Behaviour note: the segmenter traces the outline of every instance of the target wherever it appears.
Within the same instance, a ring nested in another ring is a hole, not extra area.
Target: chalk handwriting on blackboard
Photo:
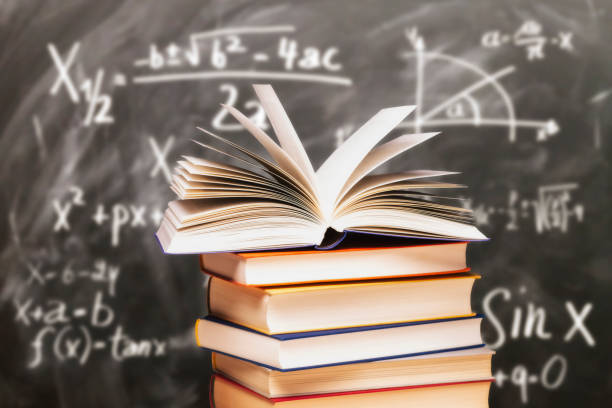
[[[406,30],[406,36],[412,47],[412,51],[403,53],[403,57],[413,62],[416,68],[415,103],[417,107],[414,116],[414,120],[405,122],[400,126],[413,129],[417,134],[423,127],[434,128],[440,128],[452,126],[463,126],[482,127],[486,126],[503,127],[508,129],[509,142],[516,142],[517,129],[521,128],[536,129],[536,140],[542,142],[559,132],[557,122],[551,119],[545,121],[516,118],[514,103],[509,94],[499,81],[503,77],[515,72],[516,68],[512,65],[501,69],[492,74],[465,60],[446,54],[427,50],[425,41],[416,28]],[[443,63],[453,67],[458,72],[470,72],[480,79],[444,99],[444,101],[431,108],[427,108],[423,101],[423,90],[427,80],[425,67],[433,61]],[[478,101],[477,92],[484,88],[491,88],[497,93],[505,108],[505,117],[485,117],[481,114],[482,106]]]
[[[110,245],[113,247],[119,247],[121,240],[121,234],[125,227],[130,229],[147,227],[149,224],[148,220],[153,221],[155,227],[160,222],[163,215],[158,207],[152,207],[140,204],[131,204],[115,203],[107,207],[105,204],[97,204],[95,212],[90,219],[99,227],[110,226]]]
[[[252,122],[257,125],[260,129],[265,130],[269,128],[265,111],[257,99],[249,99],[242,107],[238,107],[240,111],[247,115]],[[234,123],[226,123],[225,120],[228,116],[228,110],[222,107],[213,118],[212,123],[213,128],[222,131],[239,131],[243,130],[242,124]],[[235,107],[238,100],[238,89],[235,85],[228,83],[224,83],[219,86],[219,91],[226,94],[226,99],[224,104],[230,106]]]
[[[45,140],[42,127],[39,119],[37,115],[33,115],[32,120],[33,127],[34,129],[34,133],[39,150],[39,156],[41,161],[45,160],[47,156],[47,149]]]
[[[494,308],[494,302],[498,299],[508,302],[513,300],[512,292],[506,288],[494,288],[483,298],[483,308],[491,326],[496,330],[496,341],[488,345],[495,349],[502,347],[508,340],[534,337],[545,341],[553,339],[553,334],[546,327],[547,312],[544,306],[539,306],[533,301],[529,301],[524,305],[520,304],[514,306],[509,330],[504,327]],[[592,334],[586,325],[586,319],[593,309],[593,305],[588,302],[578,310],[572,301],[568,301],[563,304],[570,323],[562,338],[565,343],[578,338],[575,334],[580,334],[585,343],[590,347],[594,347],[596,343]],[[525,295],[526,287],[520,287],[518,295]],[[514,298],[522,299],[518,296]],[[510,336],[506,336],[509,331]]]
[[[574,33],[570,31],[558,31],[555,35],[547,37],[541,24],[534,20],[528,20],[521,24],[513,34],[505,33],[500,30],[491,30],[484,33],[481,38],[481,43],[484,48],[498,48],[507,45],[524,48],[526,55],[527,61],[540,60],[545,58],[545,50],[547,45],[555,46],[560,50],[568,52],[574,51],[574,47],[573,43]]]
[[[595,337],[587,324],[587,319],[593,309],[593,305],[590,301],[579,307],[571,300],[559,302],[558,308],[563,307],[568,322],[565,328],[560,332],[555,332],[551,329],[547,320],[549,309],[555,308],[555,304],[540,304],[535,300],[527,297],[527,289],[524,285],[514,292],[508,287],[498,287],[491,290],[484,296],[482,303],[483,311],[487,318],[487,324],[494,329],[494,340],[487,344],[492,348],[498,350],[510,342],[514,342],[529,339],[551,343],[558,341],[565,343],[579,342],[589,347],[595,347],[596,343]],[[539,372],[533,372],[524,364],[517,364],[508,371],[498,367],[495,372],[496,386],[501,388],[509,383],[519,389],[521,402],[526,404],[529,400],[528,388],[539,383],[545,390],[553,390],[559,388],[565,381],[569,364],[566,357],[557,353],[549,357],[543,364]],[[500,314],[504,310],[511,310],[511,319],[502,319]],[[551,313],[558,317],[560,313],[557,309]]]
[[[56,198],[51,202],[56,216],[56,220],[53,227],[53,232],[66,231],[70,230],[69,216],[74,206],[84,206],[85,204],[83,197],[83,191],[80,187],[72,185],[68,190],[72,195],[69,200],[62,202]]]
[[[472,199],[468,198],[463,201],[464,207],[472,209],[475,218],[476,224],[484,226],[491,225],[494,219],[504,219],[506,231],[518,231],[522,220],[532,220],[535,231],[539,234],[551,231],[557,231],[566,234],[569,230],[571,219],[581,223],[584,219],[585,211],[583,203],[573,203],[572,192],[579,187],[577,183],[561,183],[550,185],[540,186],[534,198],[523,198],[519,192],[513,189],[509,191],[507,204],[502,206],[497,205],[487,205],[483,203],[474,204]]]
[[[165,355],[166,341],[157,338],[135,339],[128,335],[121,325],[113,325],[116,320],[116,313],[111,300],[116,296],[118,280],[120,276],[120,267],[98,258],[90,267],[78,267],[71,260],[62,265],[44,266],[40,263],[25,262],[28,272],[27,285],[45,290],[51,284],[69,287],[75,285],[83,289],[83,283],[90,283],[98,287],[88,304],[71,305],[68,300],[50,296],[41,297],[24,295],[16,296],[13,300],[15,322],[23,327],[35,329],[30,343],[31,355],[27,368],[34,369],[44,363],[46,356],[51,355],[59,362],[74,360],[80,365],[86,364],[93,352],[107,352],[116,361],[132,358],[160,357]]]
[[[57,74],[55,81],[51,87],[49,93],[54,96],[58,93],[60,89],[64,88],[73,104],[78,105],[84,100],[86,104],[86,113],[83,122],[83,126],[89,126],[93,124],[107,124],[114,123],[114,118],[111,113],[112,105],[112,97],[108,94],[102,93],[105,77],[105,70],[101,68],[97,68],[94,79],[87,77],[82,80],[78,85],[75,85],[70,69],[75,62],[80,47],[80,43],[76,41],[71,47],[65,60],[63,60],[55,45],[51,43],[46,46],[56,68]]]
[[[526,365],[518,364],[508,371],[501,369],[496,370],[494,374],[495,382],[495,387],[502,388],[510,384],[518,388],[521,402],[525,404],[529,402],[529,393],[528,395],[529,386],[540,384],[545,390],[555,390],[561,387],[565,382],[567,375],[568,363],[567,358],[560,354],[554,354],[543,364],[539,372],[530,372]]]
[[[121,270],[118,266],[108,263],[102,259],[97,259],[90,268],[76,268],[71,260],[61,267],[43,269],[40,261],[35,264],[29,261],[25,263],[29,273],[27,284],[28,285],[45,287],[44,286],[53,282],[58,282],[66,286],[78,284],[83,280],[87,280],[103,286],[109,296],[115,296],[116,292],[117,281]]]
[[[148,138],[149,145],[151,148],[152,153],[155,159],[155,163],[149,174],[150,177],[153,178],[161,171],[167,182],[170,183],[172,174],[167,161],[167,157],[174,143],[175,138],[171,134],[165,141],[163,147],[160,147],[156,139],[150,136]]]
[[[75,195],[72,199],[66,200],[54,199],[51,204],[54,212],[55,218],[53,222],[52,231],[58,233],[71,231],[71,215],[78,207],[82,207],[79,211],[78,217],[91,220],[95,227],[109,229],[109,238],[111,247],[117,247],[120,245],[122,232],[126,229],[138,229],[150,226],[154,227],[158,225],[163,215],[158,206],[134,203],[113,203],[109,205],[102,203],[97,203],[93,209],[82,201],[82,196]],[[169,171],[167,168],[163,172]],[[164,167],[158,163],[159,166]]]
[[[30,344],[33,354],[28,364],[29,369],[38,368],[45,360],[45,345],[51,349],[56,360],[60,362],[75,360],[81,365],[86,365],[93,351],[107,352],[116,362],[131,358],[165,357],[167,341],[155,338],[135,339],[126,334],[121,325],[116,325],[113,334],[103,339],[93,338],[91,328],[83,324],[68,324],[58,327],[54,325],[46,324],[38,330]],[[83,309],[76,309],[74,315],[77,319],[83,313]],[[106,317],[105,323],[111,318]]]
[[[134,76],[133,84],[149,84],[153,83],[231,78],[248,80],[257,79],[317,82],[333,85],[352,86],[352,81],[349,77],[334,75],[344,68],[338,59],[339,49],[334,46],[320,48],[315,46],[301,46],[297,40],[285,34],[295,32],[295,27],[291,25],[278,25],[280,26],[237,27],[194,33],[190,35],[188,44],[183,46],[173,42],[164,47],[152,43],[149,47],[148,57],[135,60],[133,65],[138,68],[147,68],[150,72]],[[272,55],[262,51],[251,52],[245,38],[262,35],[276,35],[277,43],[276,52]],[[234,65],[232,57],[241,57],[236,59],[244,64],[245,56],[249,56],[249,66],[255,63],[255,69]],[[202,42],[207,50],[206,60],[202,52]],[[182,70],[160,73],[159,71],[177,68]],[[276,69],[280,63],[283,69]]]

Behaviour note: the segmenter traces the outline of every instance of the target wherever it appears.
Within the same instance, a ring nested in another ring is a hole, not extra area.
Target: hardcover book
[[[301,369],[402,357],[480,347],[482,343],[480,328],[482,317],[477,315],[470,317],[356,327],[273,335],[269,335],[210,316],[197,320],[195,330],[197,344],[202,347],[254,362],[272,369],[287,371]]]
[[[491,358],[494,352],[484,347],[443,353],[436,353],[396,359],[388,359],[356,364],[340,365],[286,372],[270,369],[257,364],[215,352],[212,353],[212,364],[214,370],[267,398],[273,398],[354,391],[444,383],[483,380],[491,380]]]
[[[340,246],[331,250],[301,250],[222,253],[209,253],[200,255],[200,261],[203,271],[215,274],[245,285],[262,286],[283,285],[318,282],[327,282],[417,276],[436,275],[469,271],[466,264],[466,252],[467,242],[451,242],[418,240],[422,243],[399,247],[396,240],[393,246],[373,246],[375,240],[368,236],[368,246]]]
[[[408,407],[429,408],[449,407],[458,408],[488,408],[488,397],[491,380],[484,380],[401,387],[371,390],[278,398],[265,398],[255,392],[220,375],[215,375],[211,380],[211,407],[218,408],[268,408],[272,407],[285,408],[335,408],[340,407],[363,408],[404,408]]]
[[[239,324],[267,334],[274,334],[332,329],[346,327],[366,326],[402,322],[438,319],[473,315],[470,300],[471,289],[478,275],[464,273],[451,275],[423,278],[374,280],[327,284],[310,284],[262,288],[246,286],[215,277],[211,278],[208,284],[208,299],[209,311],[213,316]]]

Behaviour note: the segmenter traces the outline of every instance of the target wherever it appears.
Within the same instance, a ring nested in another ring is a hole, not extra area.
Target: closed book
[[[467,242],[445,242],[433,243],[428,240],[426,245],[418,245],[387,247],[368,247],[346,248],[331,250],[296,250],[229,253],[209,253],[200,255],[201,266],[204,270],[243,284],[259,286],[296,284],[310,282],[342,281],[450,273],[466,271],[466,252]],[[373,236],[372,241],[380,238]]]
[[[259,287],[247,286],[215,277],[211,278],[208,285],[209,314],[267,334],[275,334],[383,324],[410,321],[426,320],[473,315],[471,307],[470,295],[476,275],[465,273],[425,278],[372,280],[330,284],[312,284],[272,287]]]
[[[429,408],[447,407],[460,408],[487,408],[490,384],[492,380],[471,381],[390,388],[365,390],[339,393],[334,393],[278,398],[266,398],[243,386],[220,375],[214,375],[211,380],[211,406],[217,408],[265,408],[269,407],[290,408],[335,408],[339,407],[362,408],[404,408],[408,407]]]
[[[195,333],[197,344],[202,347],[254,362],[272,369],[281,370],[292,370],[339,364],[355,363],[390,358],[408,357],[414,355],[473,348],[483,346],[480,332],[481,316],[358,327],[275,335],[269,335],[210,316],[196,321]]]
[[[482,380],[491,378],[491,358],[494,352],[484,347],[471,349],[362,363],[339,365],[286,372],[274,370],[246,361],[216,352],[212,353],[212,361],[214,370],[267,398],[275,398],[292,396],[342,392],[373,389],[411,386],[452,382]]]

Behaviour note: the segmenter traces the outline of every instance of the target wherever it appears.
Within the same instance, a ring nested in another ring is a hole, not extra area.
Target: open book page
[[[215,171],[242,174],[242,173],[257,174],[252,172],[241,167],[235,166],[206,159],[192,156],[185,155],[181,157],[185,160],[179,160],[178,163],[187,162],[194,166],[200,166],[208,168],[212,168],[211,171],[214,169]],[[249,165],[252,164],[245,161],[241,160],[245,164]]]
[[[241,177],[238,173],[230,177],[208,174],[197,169],[195,174],[191,172],[193,168],[188,166],[191,170],[181,167],[187,162],[179,162],[179,166],[175,171],[170,187],[181,200],[220,197],[226,198],[245,197],[281,200],[302,208],[310,208],[310,203],[300,196],[295,194],[294,190],[289,186],[274,180]]]
[[[409,182],[408,187],[403,189],[412,188],[417,188],[417,184],[411,182],[413,180],[457,174],[457,172],[430,170],[413,170],[411,171],[367,176],[363,178],[344,194],[334,213],[340,212],[356,200],[385,191],[394,190],[398,191],[402,189],[398,183]],[[442,183],[429,181],[424,183],[419,183],[420,188],[453,188],[460,187],[460,185],[448,183]]]
[[[303,197],[309,208],[313,213],[318,215],[320,213],[317,198],[312,192],[292,176],[280,167],[263,158],[232,142],[203,129],[200,130],[233,148],[237,150],[266,171],[270,175],[276,179],[281,185],[285,185],[291,188],[294,193],[297,197]],[[215,151],[219,150],[200,142],[195,142],[204,147]],[[228,153],[224,152],[225,155],[236,159],[237,157]]]
[[[244,222],[231,224],[217,229],[205,230],[189,233],[177,231],[167,220],[162,221],[157,236],[166,253],[183,254],[190,253],[247,251],[303,247],[313,246],[322,241],[325,230],[317,224],[310,224],[304,225],[296,224],[293,217],[270,216],[254,218]]]
[[[336,204],[343,198],[344,194],[354,186],[358,181],[378,167],[394,157],[440,133],[436,132],[430,133],[408,134],[400,136],[375,148],[368,153],[355,169],[346,182],[336,200]]]
[[[310,160],[289,118],[279,99],[273,89],[270,85],[252,85],[272,126],[283,150],[289,155],[300,168],[305,177],[308,179],[315,192],[317,191],[317,182],[315,173]]]
[[[380,141],[414,109],[410,106],[383,109],[361,127],[334,152],[315,173],[296,132],[278,98],[269,86],[257,86],[256,91],[272,124],[281,146],[233,107],[225,107],[258,141],[273,159],[267,159],[231,141],[202,129],[205,134],[224,145],[218,148],[201,141],[196,142],[204,148],[223,155],[238,164],[233,165],[186,155],[178,163],[170,186],[180,199],[169,203],[157,235],[166,252],[176,253],[255,250],[317,245],[322,242],[327,228],[331,227],[340,232],[350,230],[381,234],[444,239],[486,239],[472,224],[471,211],[456,205],[452,198],[429,193],[425,191],[462,187],[458,184],[429,180],[455,172],[428,170],[415,170],[399,173],[369,175],[372,171],[387,161],[435,135],[431,133],[404,135],[379,145]]]
[[[441,217],[428,215],[413,211],[407,211],[403,209],[395,209],[387,207],[380,208],[369,208],[349,213],[334,220],[332,227],[338,230],[351,230],[414,237],[425,237],[447,239],[454,239],[458,237],[473,240],[482,240],[487,238],[475,226],[468,224],[449,220]]]
[[[275,143],[264,131],[260,129],[248,118],[232,106],[221,105],[253,135],[273,158],[281,169],[292,176],[296,180],[316,198],[316,189],[300,167],[296,163],[291,156]]]
[[[210,179],[229,180],[246,182],[254,184],[260,184],[269,185],[275,183],[275,181],[245,169],[233,170],[227,170],[209,166],[203,166],[195,164],[190,158],[185,160],[179,160],[175,168],[175,172],[182,174],[190,180],[197,181],[206,181]]]
[[[205,200],[181,200],[170,202],[157,235],[166,252],[171,253],[193,253],[202,252],[202,248],[206,248],[208,252],[249,250],[286,247],[313,246],[322,240],[325,228],[308,213],[282,203],[245,199],[207,199]]]
[[[339,194],[351,174],[367,154],[377,144],[407,116],[414,110],[414,106],[403,106],[381,110],[355,132],[337,149],[333,152],[317,171],[317,179],[319,187],[322,211],[328,222],[330,221],[334,205]]]

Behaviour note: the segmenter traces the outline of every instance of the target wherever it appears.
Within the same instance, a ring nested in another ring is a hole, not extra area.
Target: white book
[[[405,357],[419,354],[473,348],[482,346],[480,327],[482,319],[480,316],[372,326],[276,335],[268,335],[209,316],[197,321],[195,330],[197,344],[202,347],[234,356],[277,370],[292,370],[393,358]]]
[[[221,153],[242,164],[237,166],[186,155],[178,162],[171,186],[179,199],[169,203],[156,236],[167,253],[195,253],[256,250],[320,245],[328,229],[425,238],[479,240],[487,238],[472,224],[471,210],[447,203],[424,191],[463,187],[456,184],[430,180],[456,172],[429,170],[412,170],[403,172],[371,175],[374,170],[399,154],[433,137],[438,133],[404,134],[380,145],[382,140],[415,109],[413,105],[382,109],[356,131],[328,157],[316,172],[288,116],[270,85],[254,85],[255,91],[272,125],[280,145],[233,106],[224,106],[263,147],[272,159],[267,159],[213,133],[199,129],[228,149],[219,149],[202,142],[196,142],[206,149]]]

